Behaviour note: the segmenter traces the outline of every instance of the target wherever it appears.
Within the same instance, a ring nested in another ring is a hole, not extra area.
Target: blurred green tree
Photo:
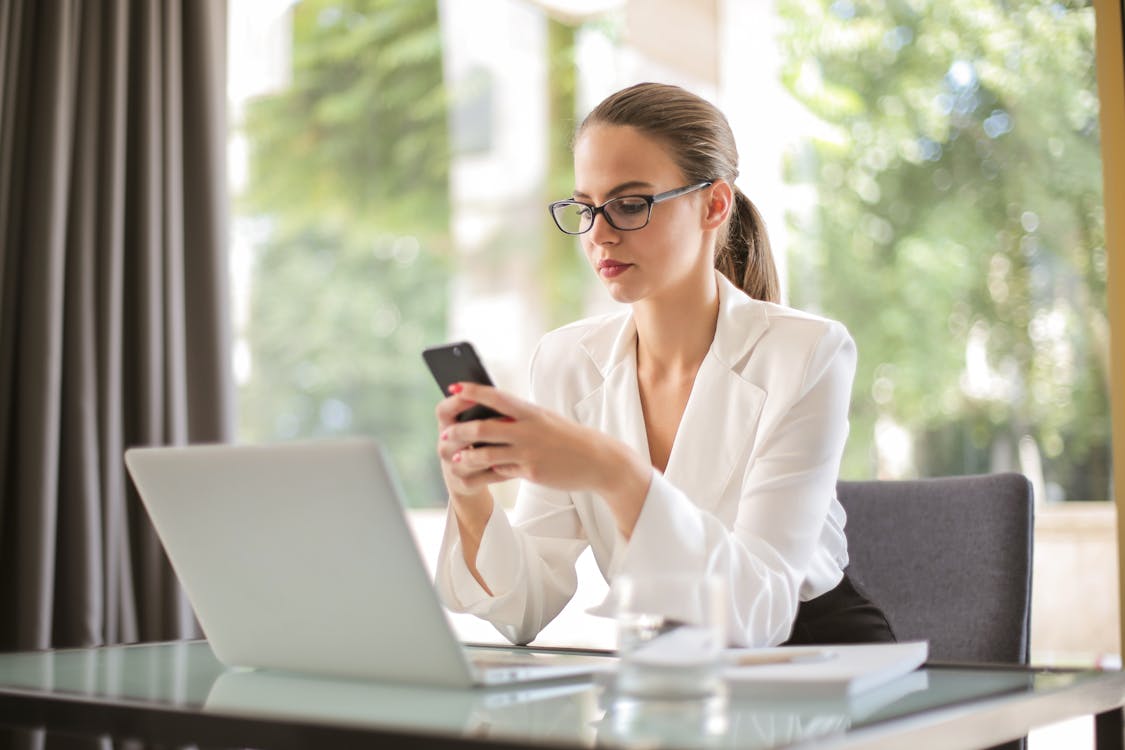
[[[261,228],[253,267],[249,324],[250,378],[241,391],[241,436],[254,441],[340,434],[374,434],[388,445],[412,505],[434,504],[445,499],[434,450],[433,406],[439,394],[421,361],[420,349],[445,338],[449,272],[448,140],[437,0],[303,0],[292,8],[292,81],[282,90],[250,102],[242,128],[249,146],[249,176],[237,210]]]
[[[1094,12],[1086,0],[781,0],[784,85],[821,121],[822,136],[789,155],[788,179],[813,185],[819,197],[813,210],[791,217],[790,280],[792,302],[845,321],[857,340],[860,354],[843,475],[861,477],[892,472],[878,457],[876,435],[907,452],[899,469],[933,476],[1020,467],[1018,457],[1040,456],[1048,484],[1068,499],[1107,499],[1109,486],[1108,351],[1105,309],[1106,267],[1094,62]]]
[[[551,18],[547,25],[549,79],[548,112],[548,170],[544,204],[571,196],[575,188],[571,142],[578,124],[577,101],[577,76],[575,44],[578,28]],[[542,270],[544,277],[551,280],[544,290],[547,322],[550,327],[560,326],[582,317],[586,291],[590,283],[590,276],[584,256],[576,239],[557,231],[550,219],[545,219],[546,233],[543,245]]]

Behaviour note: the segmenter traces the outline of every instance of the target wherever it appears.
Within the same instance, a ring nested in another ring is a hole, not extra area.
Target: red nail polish
[[[512,423],[516,422],[516,419],[511,417],[506,416],[500,418],[499,421],[505,423]]]
[[[461,461],[461,453],[459,452],[453,455],[451,460],[455,463]]]
[[[461,393],[464,387],[459,383],[453,383],[449,388],[449,392],[455,395]]]

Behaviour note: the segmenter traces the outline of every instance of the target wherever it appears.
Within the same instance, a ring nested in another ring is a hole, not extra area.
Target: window
[[[1105,500],[1109,491],[1108,330],[1105,308],[1106,263],[1093,42],[1094,8],[1077,4],[967,2],[889,6],[874,13],[868,5],[841,1],[814,5],[781,2],[783,75],[788,90],[818,118],[825,132],[794,146],[790,154],[789,179],[814,186],[816,201],[795,212],[789,284],[796,306],[817,307],[848,323],[861,346],[846,475],[887,477],[1020,470],[1031,478],[1046,500]]]
[[[362,432],[377,434],[389,445],[412,505],[438,508],[445,498],[434,450],[433,404],[439,395],[418,354],[425,344],[473,339],[499,384],[522,392],[529,353],[543,331],[611,306],[571,240],[554,230],[544,206],[573,189],[568,142],[578,119],[603,96],[638,79],[677,82],[715,101],[728,114],[742,151],[741,185],[767,219],[789,304],[844,321],[860,349],[844,478],[889,478],[1014,470],[1029,475],[1045,508],[1104,511],[1108,545],[1097,561],[1109,582],[1114,559],[1107,499],[1111,482],[1105,240],[1091,5],[1085,1],[909,0],[892,3],[849,0],[683,3],[672,0],[481,0],[472,4],[447,0],[283,0],[231,6],[232,160],[236,206],[233,238],[242,437],[251,441]],[[1065,587],[1078,543],[1066,541],[1058,558],[1039,554]],[[1059,649],[1117,648],[1112,612],[1103,633]],[[1037,591],[1037,618],[1068,593]]]

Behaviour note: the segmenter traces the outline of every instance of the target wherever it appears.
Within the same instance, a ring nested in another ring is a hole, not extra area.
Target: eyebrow
[[[626,191],[631,191],[640,188],[654,189],[654,184],[643,181],[628,181],[617,186],[610,190],[606,195],[607,199],[618,195]],[[575,190],[573,194],[574,199],[581,198],[590,199],[591,196],[581,191]]]

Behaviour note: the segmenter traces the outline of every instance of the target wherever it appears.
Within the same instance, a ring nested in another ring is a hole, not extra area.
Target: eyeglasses
[[[599,212],[611,226],[621,231],[632,231],[642,229],[650,222],[653,205],[711,186],[712,180],[695,184],[671,190],[652,196],[634,195],[617,197],[596,206],[574,200],[564,200],[551,203],[548,208],[557,226],[562,232],[572,235],[580,235],[590,230]]]

